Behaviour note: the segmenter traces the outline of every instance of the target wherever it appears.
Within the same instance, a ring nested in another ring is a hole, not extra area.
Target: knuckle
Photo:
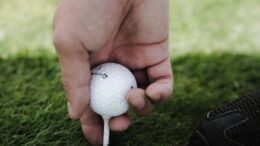
[[[63,79],[63,87],[67,97],[70,102],[74,96],[75,99],[76,96],[80,96],[78,98],[82,97],[83,94],[80,93],[83,91],[88,90],[89,84],[88,82],[83,81],[78,83],[74,83],[74,84],[71,82],[65,79]]]
[[[65,32],[68,30],[61,29],[57,29],[54,31],[53,38],[53,43],[55,47],[57,52],[59,53],[65,51],[67,51],[73,48],[73,47],[77,41],[70,32]]]

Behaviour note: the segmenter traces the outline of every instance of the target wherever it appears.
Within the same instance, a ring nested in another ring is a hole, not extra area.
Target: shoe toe
[[[200,132],[196,130],[191,138],[189,146],[209,146],[209,145],[206,139]]]
[[[237,111],[229,111],[215,116],[210,116],[211,114],[209,113],[206,119],[201,122],[194,133],[190,141],[189,146],[237,146],[237,144],[232,142],[225,134],[225,132],[228,128],[238,124],[245,120],[245,118],[241,112]]]

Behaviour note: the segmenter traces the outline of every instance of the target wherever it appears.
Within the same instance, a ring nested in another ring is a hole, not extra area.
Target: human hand
[[[84,134],[90,143],[96,145],[102,143],[103,130],[102,121],[88,106],[89,100],[89,91],[90,69],[96,65],[106,62],[117,62],[131,69],[137,80],[139,89],[130,90],[126,98],[134,111],[139,115],[145,115],[151,112],[155,104],[161,103],[167,100],[172,93],[173,79],[168,49],[168,0],[108,0],[61,0],[56,12],[54,19],[54,42],[59,59],[64,87],[68,101],[68,108],[69,114],[72,119],[80,119]],[[131,122],[126,114],[111,119],[109,125],[111,130],[116,131],[122,131],[128,128]]]

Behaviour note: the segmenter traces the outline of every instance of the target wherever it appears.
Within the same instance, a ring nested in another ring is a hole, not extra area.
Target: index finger
[[[89,100],[89,90],[90,70],[90,66],[88,61],[89,55],[87,51],[86,52],[84,48],[79,41],[75,39],[68,34],[62,34],[62,36],[54,37],[54,42],[57,52],[59,60],[59,62],[61,66],[61,71],[64,89],[68,100],[68,110],[69,114],[72,119],[77,119],[81,116],[88,104]]]

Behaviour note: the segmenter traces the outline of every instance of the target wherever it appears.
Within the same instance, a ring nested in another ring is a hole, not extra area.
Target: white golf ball
[[[119,64],[113,63],[106,63],[99,65],[96,67],[91,71],[90,92],[90,106],[92,110],[103,117],[109,118],[111,117],[118,116],[122,114],[127,112],[128,108],[128,104],[125,97],[126,97],[127,93],[130,89],[138,87],[137,86],[137,85],[134,75],[125,67]]]

